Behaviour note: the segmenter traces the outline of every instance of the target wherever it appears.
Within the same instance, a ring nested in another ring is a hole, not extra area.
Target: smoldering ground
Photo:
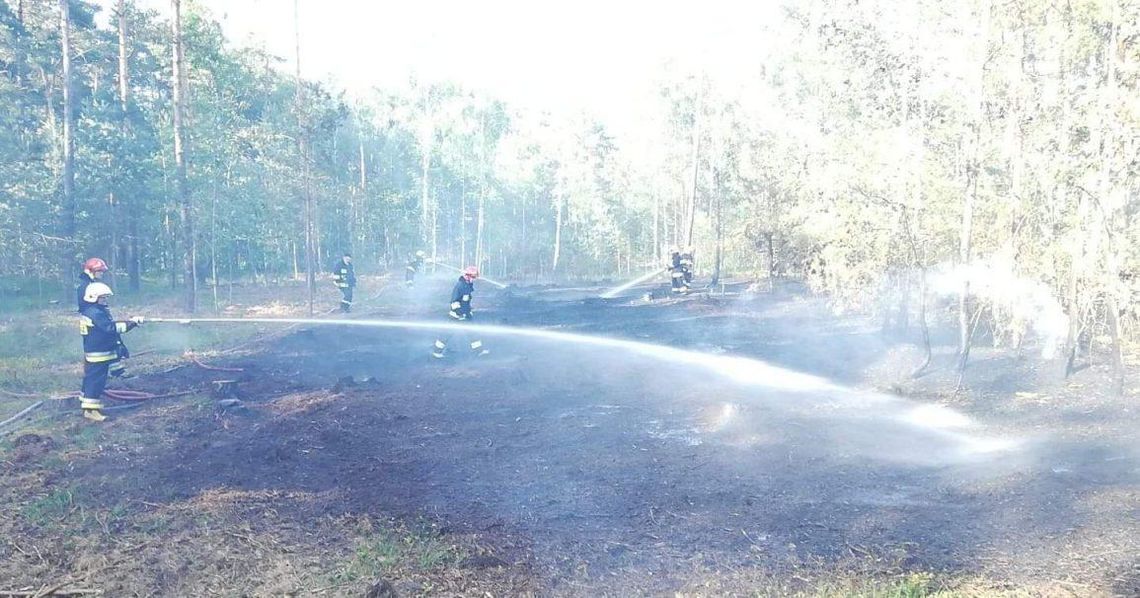
[[[1137,454],[1122,436],[1077,440],[1051,428],[1024,429],[933,401],[877,392],[868,372],[881,371],[894,343],[868,321],[830,316],[825,303],[805,298],[695,296],[646,301],[641,290],[610,300],[548,289],[476,290],[476,326],[457,325],[485,342],[491,353],[478,359],[459,352],[438,363],[429,357],[432,339],[449,322],[438,306],[452,280],[425,279],[410,290],[392,288],[344,322],[301,323],[285,336],[224,362],[239,368],[248,413],[175,424],[173,440],[137,449],[128,463],[114,458],[77,462],[67,475],[97,504],[109,507],[130,499],[171,506],[226,492],[275,497],[271,508],[302,527],[328,516],[361,516],[410,520],[426,517],[453,533],[483,535],[503,563],[526,564],[547,591],[578,596],[610,592],[657,593],[686,586],[701,569],[787,571],[808,562],[839,562],[855,547],[912,570],[973,572],[1024,582],[1059,575],[1108,575],[1053,552],[1065,545],[1094,556],[1113,549],[1103,571],[1119,570],[1136,535]],[[181,370],[154,381],[168,386],[200,383],[201,372]],[[178,334],[179,324],[156,324],[143,334]]]

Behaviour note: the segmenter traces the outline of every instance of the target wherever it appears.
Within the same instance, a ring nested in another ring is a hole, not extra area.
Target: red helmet
[[[91,272],[104,272],[108,270],[107,264],[101,259],[93,256],[84,262],[84,270]]]
[[[479,269],[475,266],[468,266],[464,269],[463,274],[465,276],[474,279],[479,277]]]

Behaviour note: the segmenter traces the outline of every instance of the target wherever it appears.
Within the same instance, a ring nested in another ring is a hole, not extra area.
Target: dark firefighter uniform
[[[418,272],[422,270],[424,265],[423,255],[417,254],[408,260],[405,270],[405,285],[409,287],[413,286],[415,278]]]
[[[106,386],[109,376],[120,377],[126,372],[122,360],[129,357],[129,353],[120,336],[138,326],[136,322],[128,321],[115,321],[106,305],[95,303],[85,302],[80,314],[80,332],[83,339],[84,355],[84,375],[82,383],[81,406],[85,413],[92,411],[97,412],[103,408],[101,397]]]
[[[334,265],[332,271],[334,284],[339,288],[342,294],[342,299],[340,303],[341,311],[346,313],[350,311],[353,303],[353,290],[356,285],[356,279],[353,266],[351,262],[351,256],[346,256]]]
[[[465,274],[460,276],[453,288],[449,312],[449,318],[458,321],[472,322],[473,318],[471,303],[474,287],[473,282],[474,278]],[[435,341],[432,356],[438,359],[443,359],[451,335],[443,334]],[[470,340],[469,347],[474,355],[483,355],[490,352],[483,347],[482,341],[476,338]]]
[[[674,250],[671,253],[670,259],[667,266],[670,272],[671,282],[671,289],[673,293],[681,293],[685,292],[684,275],[680,252]]]
[[[686,291],[690,289],[692,285],[694,268],[694,257],[692,247],[685,249],[680,255],[680,265],[682,273],[683,283]]]

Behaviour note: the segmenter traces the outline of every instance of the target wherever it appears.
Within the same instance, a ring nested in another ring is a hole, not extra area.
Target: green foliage
[[[303,196],[313,194],[319,269],[338,252],[350,248],[362,273],[396,267],[418,248],[449,264],[478,263],[488,274],[513,280],[627,274],[657,266],[667,245],[696,244],[698,271],[800,277],[843,302],[868,305],[914,280],[903,272],[970,259],[1002,259],[1020,276],[1043,281],[1059,296],[1075,281],[1080,297],[1063,297],[1093,325],[1101,321],[1106,297],[1127,307],[1140,292],[1136,135],[1140,48],[1136,3],[1079,1],[1061,5],[1033,1],[1012,5],[982,0],[957,3],[824,0],[788,8],[757,37],[754,66],[727,73],[707,65],[662,67],[658,92],[645,99],[642,128],[622,136],[588,113],[557,120],[447,82],[414,82],[353,97],[328,84],[298,80],[264,50],[228,46],[216,18],[192,4],[184,22],[189,88],[189,182],[196,223],[198,277],[282,281],[304,267]],[[170,28],[159,16],[127,5],[129,98],[120,106],[117,32],[97,26],[92,5],[74,2],[71,26],[75,59],[77,215],[81,230],[74,238],[58,239],[60,137],[58,4],[47,0],[25,0],[22,23],[6,4],[0,13],[0,147],[0,280],[65,280],[58,257],[65,248],[105,256],[123,276],[137,260],[140,275],[177,287],[180,274],[179,215],[173,200]],[[973,217],[966,248],[960,240],[968,204]],[[1136,310],[1124,308],[1124,328],[1138,329]]]

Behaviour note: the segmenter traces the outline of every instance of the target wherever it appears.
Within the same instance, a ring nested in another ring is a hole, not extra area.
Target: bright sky
[[[732,1],[728,0],[684,1],[580,0],[557,2],[538,0],[404,0],[299,0],[303,75],[332,81],[356,93],[364,92],[374,86],[402,85],[414,72],[420,80],[449,80],[496,95],[511,104],[558,113],[588,109],[619,129],[625,121],[635,119],[642,104],[656,97],[653,87],[665,62],[672,59],[683,65],[702,64],[715,71],[730,71],[739,76],[757,68],[764,24],[778,14],[778,0]],[[294,37],[293,0],[195,0],[220,19],[232,44],[261,45],[288,60],[287,69],[293,71]],[[134,0],[137,4],[169,15],[169,0]],[[97,0],[105,6],[116,0]]]

